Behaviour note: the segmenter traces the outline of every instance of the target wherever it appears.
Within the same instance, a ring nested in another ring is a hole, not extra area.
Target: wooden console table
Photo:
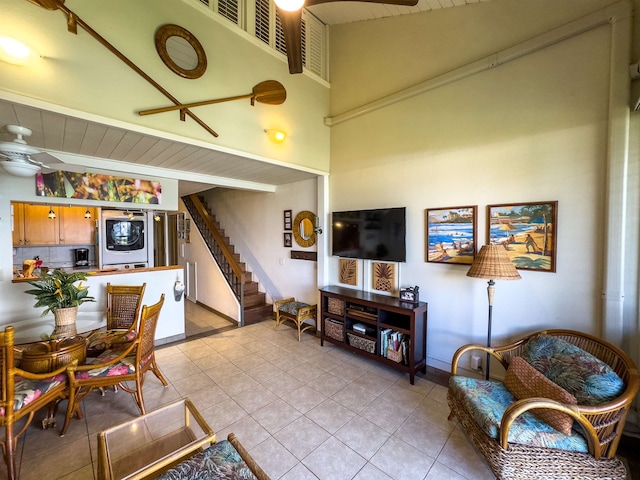
[[[413,303],[402,301],[398,298],[335,286],[320,289],[321,297],[320,316],[322,320],[321,345],[326,341],[359,355],[366,357],[408,374],[413,385],[416,371],[426,372],[427,303],[423,302]],[[384,347],[390,345],[387,339],[391,336],[397,340],[397,351],[390,352]]]

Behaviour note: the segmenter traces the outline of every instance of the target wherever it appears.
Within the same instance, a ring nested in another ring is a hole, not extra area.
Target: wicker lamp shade
[[[476,256],[467,274],[470,277],[497,280],[519,280],[521,277],[515,266],[510,259],[506,250],[502,245],[484,245]]]
[[[491,347],[492,310],[495,292],[495,280],[519,280],[521,277],[515,266],[510,259],[508,253],[502,245],[484,245],[476,256],[466,276],[477,278],[489,279],[487,288],[488,300],[488,317],[487,340],[487,347]],[[491,355],[487,351],[486,358],[486,364],[485,377],[488,381],[490,377],[490,367]]]

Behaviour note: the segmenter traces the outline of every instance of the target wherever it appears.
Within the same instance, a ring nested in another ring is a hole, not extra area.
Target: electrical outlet
[[[478,370],[482,369],[482,362],[481,357],[477,355],[473,355],[471,358],[471,368],[474,370]]]

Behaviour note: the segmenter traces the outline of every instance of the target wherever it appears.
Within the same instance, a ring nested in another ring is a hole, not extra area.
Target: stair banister
[[[241,306],[243,307],[244,303],[243,294],[244,290],[245,278],[244,273],[234,256],[234,253],[229,250],[222,235],[219,232],[211,218],[210,214],[196,194],[192,194],[187,197],[191,202],[196,211],[201,217],[206,224],[208,229],[211,233],[219,249],[222,253],[227,263],[231,268],[235,277],[238,279],[239,291],[235,292]],[[243,315],[243,308],[239,309],[241,313],[240,325],[244,325]]]

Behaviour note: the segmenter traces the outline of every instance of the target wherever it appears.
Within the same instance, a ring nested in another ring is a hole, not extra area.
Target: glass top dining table
[[[105,312],[85,312],[79,311],[75,325],[69,325],[56,327],[53,315],[22,320],[11,324],[14,328],[14,342],[16,345],[25,344],[58,338],[69,337],[82,334],[86,334],[102,327],[106,326],[106,316]]]

